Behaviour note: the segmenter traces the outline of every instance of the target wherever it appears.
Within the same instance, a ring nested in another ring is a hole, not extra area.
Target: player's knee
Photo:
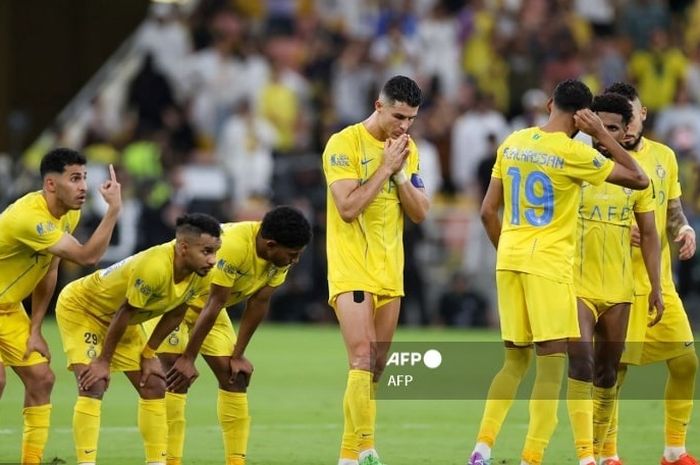
[[[372,352],[368,342],[355,344],[349,347],[349,360],[351,368],[369,371],[372,364],[372,357],[376,358],[377,354]]]
[[[569,359],[569,365],[568,376],[574,379],[588,382],[593,381],[594,365],[593,354],[583,353],[579,353],[575,355],[570,354]]]
[[[139,387],[138,391],[141,398],[146,399],[157,399],[164,398],[165,394],[165,382],[162,378],[155,376],[150,376],[146,381],[144,385]]]
[[[672,359],[668,361],[668,366],[670,375],[676,378],[694,378],[698,369],[698,358],[695,352],[690,352]]]
[[[46,391],[44,392],[50,393],[52,390],[55,383],[55,375],[53,371],[49,369],[45,375],[44,379],[41,383],[42,388]]]
[[[42,397],[50,395],[55,382],[55,375],[48,365],[49,364],[41,365],[37,365],[35,370],[30,371],[28,375],[25,379],[25,386],[28,392],[35,396]]]
[[[242,393],[247,392],[248,383],[244,376],[238,376],[232,381],[228,378],[223,382],[219,382],[219,388],[226,391],[231,392]]]
[[[92,398],[93,399],[101,400],[103,397],[106,390],[107,384],[105,380],[98,380],[87,390],[83,390],[79,388],[79,396]]]
[[[612,364],[600,363],[596,363],[595,368],[594,381],[594,385],[601,388],[610,388],[616,385],[617,379],[617,367]]]

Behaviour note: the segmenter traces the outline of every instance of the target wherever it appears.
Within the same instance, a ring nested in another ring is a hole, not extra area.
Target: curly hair
[[[288,206],[279,206],[267,212],[262,221],[260,232],[262,238],[275,241],[284,247],[295,249],[299,249],[307,245],[310,241],[312,236],[310,223],[298,209]]]
[[[608,87],[604,90],[604,94],[617,94],[621,95],[631,102],[638,98],[638,93],[636,88],[632,85],[624,82],[619,81],[614,83]]]
[[[582,109],[589,108],[593,99],[590,89],[581,81],[571,79],[560,82],[556,87],[553,94],[554,105],[559,109],[566,112],[573,113]]]
[[[627,98],[621,94],[615,93],[607,93],[594,97],[591,107],[591,110],[595,112],[601,112],[612,113],[620,115],[624,123],[627,124],[632,120],[633,116],[632,106]]]
[[[81,154],[78,151],[67,148],[56,148],[45,154],[40,163],[40,174],[43,179],[48,173],[63,173],[66,166],[75,165],[86,165],[86,158]]]

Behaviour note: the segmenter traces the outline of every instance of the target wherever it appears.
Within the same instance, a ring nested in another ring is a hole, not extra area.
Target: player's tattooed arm
[[[669,199],[667,210],[667,230],[669,237],[675,238],[678,234],[682,226],[689,224],[687,219],[683,212],[682,205],[680,199],[681,198]]]
[[[667,210],[667,232],[670,238],[680,245],[679,252],[679,258],[682,260],[690,259],[695,253],[696,247],[696,236],[695,232],[688,222],[683,212],[680,198],[669,199]]]

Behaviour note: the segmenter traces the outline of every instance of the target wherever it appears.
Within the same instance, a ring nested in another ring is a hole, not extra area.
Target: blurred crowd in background
[[[0,191],[0,207],[39,185],[38,161],[49,148],[59,145],[81,149],[87,157],[92,202],[84,208],[81,227],[86,235],[103,214],[97,186],[107,175],[106,165],[115,164],[126,201],[122,217],[104,265],[173,237],[174,218],[186,211],[205,211],[226,222],[259,218],[273,204],[291,204],[305,211],[314,226],[314,240],[271,307],[271,319],[287,321],[325,321],[334,318],[326,303],[325,218],[326,191],[320,157],[329,135],[347,125],[363,120],[370,114],[379,89],[387,78],[400,73],[418,80],[426,97],[411,133],[419,148],[422,176],[433,203],[428,221],[421,225],[407,224],[403,323],[484,326],[495,325],[495,253],[481,226],[478,211],[499,143],[513,130],[543,123],[547,118],[546,99],[556,83],[567,78],[581,78],[596,94],[617,80],[633,82],[650,112],[645,134],[669,145],[677,152],[686,215],[698,231],[700,224],[700,2],[647,0],[289,0],[201,0],[186,14],[176,4],[156,3],[134,41],[139,54],[134,70],[97,93],[75,121],[50,128],[18,161],[0,163],[0,184],[13,187]],[[700,259],[677,264],[679,289],[692,320],[700,321]],[[86,271],[64,266],[64,282]]]

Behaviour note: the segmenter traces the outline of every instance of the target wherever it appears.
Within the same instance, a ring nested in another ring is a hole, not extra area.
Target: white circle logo
[[[423,357],[423,361],[426,367],[431,368],[429,369],[434,369],[440,366],[442,362],[442,357],[440,352],[434,349],[429,349],[431,350],[426,351]]]

